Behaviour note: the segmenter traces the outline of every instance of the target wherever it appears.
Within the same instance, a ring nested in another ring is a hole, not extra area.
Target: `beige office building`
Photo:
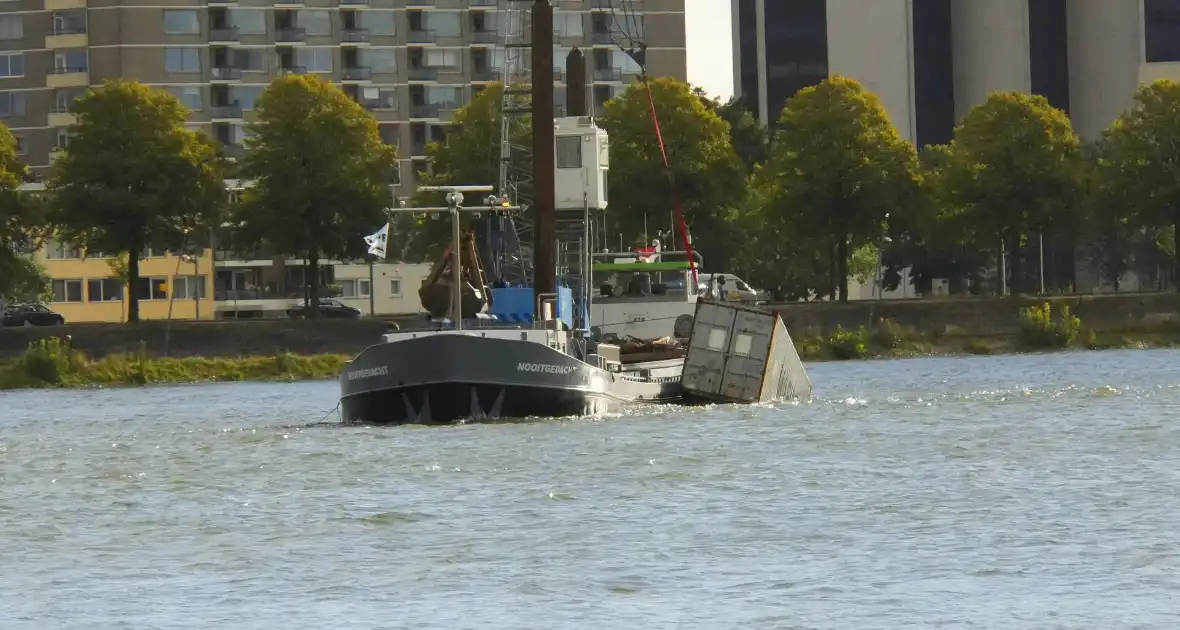
[[[503,54],[501,26],[509,0],[0,0],[0,119],[14,131],[25,162],[36,171],[49,166],[56,152],[68,146],[71,102],[90,87],[110,78],[126,77],[174,92],[192,111],[191,124],[207,130],[231,156],[242,152],[246,122],[262,89],[276,76],[292,73],[319,73],[343,85],[343,89],[375,114],[385,141],[398,146],[403,162],[424,157],[426,143],[443,138],[450,114],[469,100],[472,94],[498,78]],[[555,0],[556,66],[563,67],[565,53],[575,45],[587,49],[595,101],[605,101],[638,76],[639,68],[615,43],[629,35],[648,43],[647,70],[654,76],[686,77],[684,0]],[[402,188],[412,185],[414,169],[402,164]],[[564,98],[559,76],[558,105]]]
[[[1095,138],[1129,103],[1138,84],[1161,77],[1180,77],[1180,0],[792,0],[733,0],[736,90],[766,122],[776,117],[786,99],[797,90],[833,74],[855,77],[879,95],[902,135],[921,145],[948,141],[957,119],[995,90],[1020,90],[1045,95],[1054,105],[1068,111],[1082,137]]]

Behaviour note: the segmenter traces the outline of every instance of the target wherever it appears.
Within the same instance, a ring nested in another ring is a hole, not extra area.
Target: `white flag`
[[[386,252],[388,236],[391,224],[387,223],[374,234],[364,237],[366,244],[369,246],[368,253],[382,259],[386,258]]]

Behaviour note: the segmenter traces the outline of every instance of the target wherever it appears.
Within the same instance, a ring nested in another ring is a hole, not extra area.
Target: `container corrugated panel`
[[[719,401],[749,403],[781,398],[808,397],[811,392],[811,385],[785,326],[777,314],[730,303],[702,301],[698,303],[682,378],[682,386],[688,394]]]

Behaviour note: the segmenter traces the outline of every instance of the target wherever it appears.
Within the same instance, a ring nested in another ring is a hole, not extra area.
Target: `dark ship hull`
[[[342,420],[346,424],[446,424],[461,420],[481,420],[588,415],[608,413],[635,402],[677,402],[680,398],[680,361],[659,362],[622,371],[609,371],[575,358],[545,342],[554,339],[557,331],[529,329],[478,329],[459,332],[397,333],[384,343],[371,346],[355,358],[340,374]]]

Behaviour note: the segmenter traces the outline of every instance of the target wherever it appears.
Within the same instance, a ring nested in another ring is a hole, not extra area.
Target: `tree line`
[[[949,144],[916,149],[891,124],[878,98],[854,80],[838,76],[794,94],[770,129],[761,126],[741,101],[719,102],[681,81],[661,77],[649,83],[673,173],[665,173],[645,85],[634,84],[604,105],[597,120],[611,136],[609,233],[638,246],[646,233],[671,228],[672,185],[677,189],[696,248],[704,255],[706,270],[736,273],[786,299],[848,299],[848,277],[868,278],[882,266],[887,288],[911,282],[918,292],[929,293],[933,278],[950,278],[953,290],[987,291],[991,270],[1003,267],[1010,290],[1032,292],[1046,269],[1046,290],[1071,290],[1077,280],[1078,258],[1093,261],[1105,281],[1116,286],[1128,270],[1167,286],[1180,277],[1175,234],[1180,220],[1180,82],[1165,80],[1141,87],[1129,109],[1095,142],[1081,142],[1065,114],[1037,95],[997,92],[962,117]],[[0,126],[0,296],[31,295],[46,288],[45,275],[25,253],[50,236],[89,250],[125,254],[127,281],[138,282],[139,253],[147,247],[178,251],[220,225],[231,224],[234,248],[256,246],[309,262],[309,299],[319,298],[319,260],[363,257],[363,236],[386,221],[396,160],[395,149],[383,143],[372,115],[336,86],[316,76],[284,76],[265,88],[246,127],[245,156],[229,161],[209,135],[185,127],[189,112],[172,94],[127,80],[110,81],[88,92],[70,107],[76,117],[67,151],[52,163],[43,194],[20,193],[26,174],[10,132]],[[430,144],[423,183],[498,184],[501,87],[492,84],[456,113],[445,142]],[[444,222],[401,223],[393,241],[411,241],[420,257],[435,257],[447,237]],[[224,183],[228,178],[251,182],[232,201]],[[131,291],[127,319],[138,321],[138,301]]]
[[[126,261],[121,272],[130,287],[138,285],[140,253],[146,248],[181,251],[205,240],[214,229],[230,224],[234,247],[263,247],[271,253],[307,260],[309,267],[309,301],[317,301],[320,292],[318,267],[321,260],[361,258],[366,250],[362,237],[384,222],[396,165],[395,149],[382,142],[375,119],[362,106],[331,83],[311,75],[277,77],[258,97],[254,119],[246,124],[245,156],[230,161],[210,134],[185,127],[190,113],[171,93],[126,80],[109,81],[80,97],[70,106],[77,122],[70,128],[68,147],[52,164],[42,192],[21,192],[27,169],[19,162],[15,139],[8,129],[0,126],[0,295],[18,299],[34,299],[47,293],[48,280],[29,254],[49,237],[88,250],[116,254]],[[128,291],[128,322],[139,320],[138,292]],[[226,180],[248,182],[232,199]]]
[[[1067,115],[1039,96],[1015,92],[995,92],[961,119],[949,144],[917,148],[899,135],[878,98],[853,79],[837,76],[794,94],[770,129],[763,128],[740,100],[717,101],[675,79],[654,79],[651,89],[673,173],[669,180],[660,157],[645,86],[636,83],[605,104],[597,121],[612,138],[608,231],[638,246],[645,231],[670,228],[671,185],[677,186],[694,240],[710,271],[734,271],[785,299],[848,299],[848,277],[867,280],[881,269],[886,290],[910,282],[918,293],[930,293],[933,279],[947,278],[952,292],[997,291],[1001,267],[1010,292],[1038,292],[1043,273],[1046,291],[1072,291],[1087,261],[1105,283],[1116,287],[1129,270],[1162,288],[1174,284],[1180,273],[1175,243],[1180,214],[1180,83],[1166,79],[1141,87],[1130,106],[1096,142],[1080,141]],[[458,112],[446,142],[428,147],[437,183],[495,183],[498,164],[499,90],[490,88]]]

